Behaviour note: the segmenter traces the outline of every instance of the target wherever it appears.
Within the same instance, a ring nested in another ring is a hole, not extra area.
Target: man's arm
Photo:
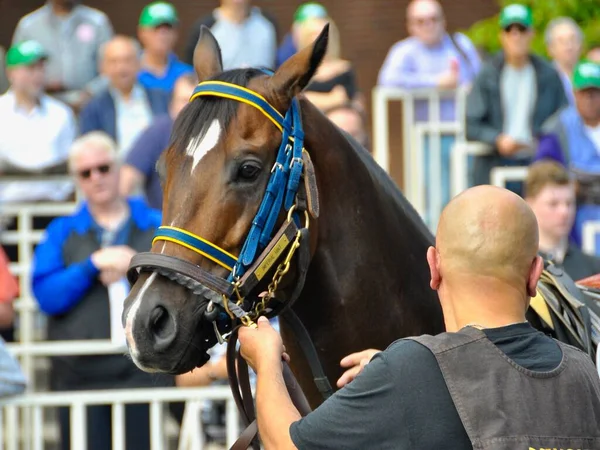
[[[422,379],[429,380],[421,375],[424,369],[430,371],[430,366],[423,367],[409,358],[410,364],[404,364],[405,359],[400,355],[402,366],[411,371],[407,377],[390,370],[384,353],[377,354],[356,379],[337,392],[312,413],[301,419],[287,392],[282,375],[281,356],[282,345],[280,335],[270,327],[267,321],[260,318],[257,329],[241,328],[240,333],[241,352],[250,365],[257,368],[257,391],[256,395],[259,432],[267,450],[274,449],[359,449],[370,448],[374,442],[383,437],[394,440],[397,449],[410,449],[411,408],[417,403],[410,393],[415,390],[415,385],[411,384],[414,374],[417,383]],[[414,342],[402,342],[402,350],[417,347],[417,356],[427,358],[428,350]],[[391,430],[404,420],[408,423],[406,430],[398,430],[390,435]],[[412,358],[413,354],[408,352],[407,357]],[[431,358],[435,367],[435,360],[430,353]]]
[[[293,450],[297,449],[290,436],[290,426],[302,417],[293,404],[286,387],[282,372],[282,364],[280,360],[267,364],[261,365],[257,373],[257,387],[256,396],[258,425],[265,450],[275,449],[280,450]]]
[[[487,96],[483,84],[484,80],[487,75],[484,70],[476,78],[473,87],[469,93],[467,98],[466,111],[466,134],[467,140],[484,142],[495,146],[497,138],[501,135],[501,131],[495,128],[489,124],[489,108]]]
[[[91,260],[91,256],[84,261],[67,266],[64,262],[62,251],[62,246],[69,233],[64,220],[58,219],[51,223],[46,231],[45,236],[35,250],[34,257],[32,279],[32,288],[41,310],[50,315],[60,314],[66,312],[78,302],[92,285],[99,272]]]

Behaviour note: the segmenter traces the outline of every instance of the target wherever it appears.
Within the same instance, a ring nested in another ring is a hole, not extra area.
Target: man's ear
[[[438,290],[440,285],[441,279],[439,268],[439,256],[437,251],[435,247],[429,247],[427,251],[427,260],[430,270],[430,274],[431,278],[430,283],[430,287],[434,290]]]
[[[287,60],[282,65],[271,78],[271,84],[273,92],[280,98],[288,102],[303,90],[312,78],[323,58],[327,49],[329,30],[329,24],[327,24],[312,45],[301,50]]]
[[[527,282],[527,289],[529,297],[535,297],[537,294],[537,285],[542,272],[544,268],[544,262],[541,256],[536,256],[532,263],[529,274]]]
[[[202,24],[199,38],[194,51],[193,63],[199,82],[204,81],[217,74],[223,71],[221,51],[218,43],[208,27]]]

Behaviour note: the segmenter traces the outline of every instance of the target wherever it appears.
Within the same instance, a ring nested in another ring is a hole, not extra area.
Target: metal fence
[[[469,158],[489,154],[494,150],[488,144],[466,141],[465,117],[467,90],[463,88],[450,91],[439,91],[435,89],[423,89],[409,90],[385,87],[375,87],[372,92],[373,128],[373,156],[382,168],[389,173],[391,149],[389,140],[391,127],[398,125],[390,121],[389,108],[391,102],[402,102],[402,118],[401,125],[403,153],[402,157],[403,193],[416,209],[432,231],[436,229],[439,216],[443,207],[442,198],[448,188],[451,198],[469,187]],[[499,167],[492,170],[490,184],[505,187],[507,182],[522,181],[526,176],[528,167]],[[583,226],[582,248],[588,254],[600,254],[600,249],[596,249],[596,235],[600,233],[600,222],[590,221]],[[439,182],[444,162],[441,157],[441,136],[452,136],[454,140],[450,155],[450,184],[446,187]],[[455,98],[455,121],[442,121],[440,115],[440,101],[449,98]],[[416,102],[426,102],[429,115],[426,120],[416,120]],[[423,165],[423,152],[429,152],[429,165]],[[425,179],[434,180],[428,187]],[[428,146],[424,145],[426,139],[430,140]]]
[[[239,417],[229,389],[223,386],[202,388],[165,388],[64,392],[40,392],[41,386],[36,386],[36,373],[47,369],[47,357],[62,355],[84,355],[123,354],[128,350],[123,346],[115,345],[109,340],[79,341],[45,341],[45,321],[31,292],[31,267],[34,247],[42,237],[43,231],[33,227],[35,217],[64,215],[72,213],[76,207],[76,202],[64,203],[12,204],[3,205],[0,213],[4,223],[16,224],[13,230],[5,230],[0,234],[1,244],[17,246],[18,262],[10,264],[11,271],[19,277],[20,296],[14,303],[16,316],[17,342],[8,344],[8,350],[18,358],[29,383],[26,394],[0,401],[0,449],[17,450],[39,450],[55,442],[57,433],[56,423],[46,411],[58,407],[69,407],[71,411],[71,448],[78,450],[86,448],[85,407],[93,405],[112,405],[112,437],[114,449],[124,449],[124,408],[126,404],[145,403],[150,405],[152,450],[169,448],[165,444],[167,436],[177,439],[179,450],[205,448],[204,436],[200,414],[203,404],[207,401],[222,401],[226,403],[226,440],[228,446],[232,445],[238,433]],[[185,402],[185,411],[181,428],[165,414],[166,403]]]

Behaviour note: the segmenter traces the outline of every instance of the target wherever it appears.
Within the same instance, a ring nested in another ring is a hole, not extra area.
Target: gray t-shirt
[[[354,381],[336,393],[312,413],[291,425],[290,434],[294,445],[300,450],[365,450],[428,450],[442,448],[446,450],[470,450],[472,446],[454,404],[434,355],[424,346],[412,340],[398,340],[384,352],[377,354]],[[532,371],[548,371],[558,366],[562,359],[562,351],[554,341],[526,323],[522,323],[499,328],[483,330],[485,334],[501,351],[518,364]]]
[[[504,117],[503,133],[510,136],[517,141],[523,143],[529,143],[533,144],[532,127],[532,119],[536,98],[536,84],[535,71],[532,64],[530,63],[519,69],[514,68],[508,64],[504,65],[501,75],[501,94]],[[519,154],[514,157],[527,156],[530,152],[525,151]]]

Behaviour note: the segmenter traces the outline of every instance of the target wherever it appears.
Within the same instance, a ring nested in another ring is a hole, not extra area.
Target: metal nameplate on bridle
[[[314,219],[318,219],[320,208],[319,203],[317,182],[313,163],[307,151],[303,151],[304,175],[305,188],[307,195],[308,210],[310,214]]]

